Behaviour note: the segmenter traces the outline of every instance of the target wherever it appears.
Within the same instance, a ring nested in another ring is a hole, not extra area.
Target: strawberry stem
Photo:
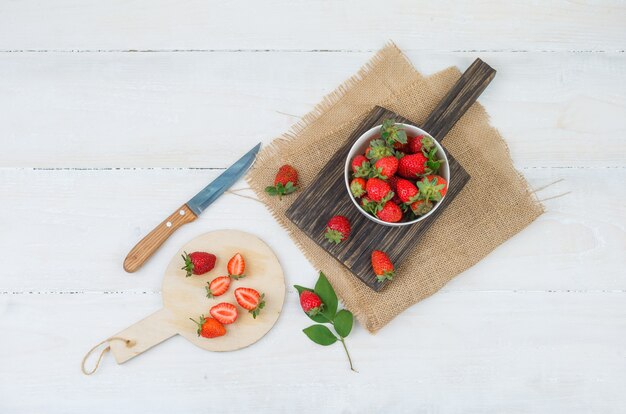
[[[357,372],[357,373],[359,372],[354,369],[350,355],[346,346],[344,338],[340,336],[340,340],[342,344],[348,358],[350,366],[350,368],[353,372]]]

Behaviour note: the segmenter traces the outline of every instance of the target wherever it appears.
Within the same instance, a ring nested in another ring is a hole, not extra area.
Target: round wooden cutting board
[[[184,245],[172,259],[166,269],[162,286],[163,308],[114,336],[131,340],[132,346],[128,346],[119,341],[109,341],[111,349],[118,363],[122,363],[170,337],[179,334],[201,348],[212,351],[231,351],[243,348],[259,340],[272,328],[279,316],[284,302],[285,284],[283,272],[277,257],[267,244],[252,234],[235,230],[220,230],[207,233],[197,237]],[[220,302],[230,302],[238,308],[239,316],[235,323],[226,326],[227,332],[225,336],[209,339],[197,336],[197,325],[188,318],[197,320],[202,315],[210,317],[209,308]],[[208,282],[219,276],[227,275],[226,267],[229,259],[238,252],[242,254],[246,263],[244,279],[233,280],[227,293],[215,298],[206,298],[206,287]],[[217,255],[217,261],[214,269],[204,275],[187,277],[185,271],[181,269],[184,263],[181,255],[196,251],[205,251]],[[234,297],[234,290],[239,287],[250,287],[265,295],[265,306],[255,320],[247,310],[240,307]]]

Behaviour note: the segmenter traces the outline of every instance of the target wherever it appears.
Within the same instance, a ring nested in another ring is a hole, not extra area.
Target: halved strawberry
[[[229,276],[236,280],[244,277],[245,261],[243,257],[240,253],[236,253],[229,261],[227,266],[227,270],[229,274]]]
[[[239,305],[245,309],[252,313],[253,318],[256,318],[265,305],[264,294],[259,294],[259,292],[254,289],[250,288],[241,287],[234,290],[235,297]]]
[[[207,297],[210,298],[223,295],[228,289],[231,283],[230,277],[226,276],[221,276],[214,279],[209,283],[207,283],[206,289],[207,293]]]
[[[238,316],[238,312],[236,307],[230,303],[222,302],[212,307],[210,310],[210,315],[221,323],[226,325],[235,322]]]

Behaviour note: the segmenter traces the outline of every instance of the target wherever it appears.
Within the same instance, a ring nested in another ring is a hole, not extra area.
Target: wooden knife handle
[[[494,77],[497,72],[486,63],[480,59],[476,59],[468,68],[431,113],[421,127],[439,141],[443,140],[447,133],[468,109],[472,106]]]
[[[194,221],[197,217],[186,204],[184,204],[161,223],[146,236],[130,251],[125,260],[123,266],[126,271],[130,273],[134,272],[140,268],[144,263],[165,241],[172,233],[184,224]]]

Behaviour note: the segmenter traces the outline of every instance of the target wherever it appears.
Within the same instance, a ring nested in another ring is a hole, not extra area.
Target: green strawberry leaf
[[[323,309],[322,314],[328,318],[328,320],[332,321],[337,311],[338,304],[338,300],[335,292],[332,286],[324,274],[320,271],[319,277],[314,290],[316,294],[320,296],[321,299],[325,306],[324,311]]]
[[[401,130],[397,131],[397,141],[403,144],[406,144],[408,139],[405,131],[404,130]]]
[[[282,194],[290,194],[296,191],[297,188],[293,185],[293,182],[289,181],[287,183],[284,188],[284,193]]]
[[[303,332],[314,342],[320,345],[327,346],[334,344],[337,340],[337,337],[331,332],[329,328],[323,325],[313,325],[303,329]]]
[[[334,321],[334,327],[336,331],[340,336],[345,338],[350,334],[353,324],[353,317],[352,313],[345,309],[341,309],[335,316]]]
[[[313,292],[313,289],[308,288],[298,285],[294,285],[294,288],[298,291],[299,295],[300,295],[305,291]]]

